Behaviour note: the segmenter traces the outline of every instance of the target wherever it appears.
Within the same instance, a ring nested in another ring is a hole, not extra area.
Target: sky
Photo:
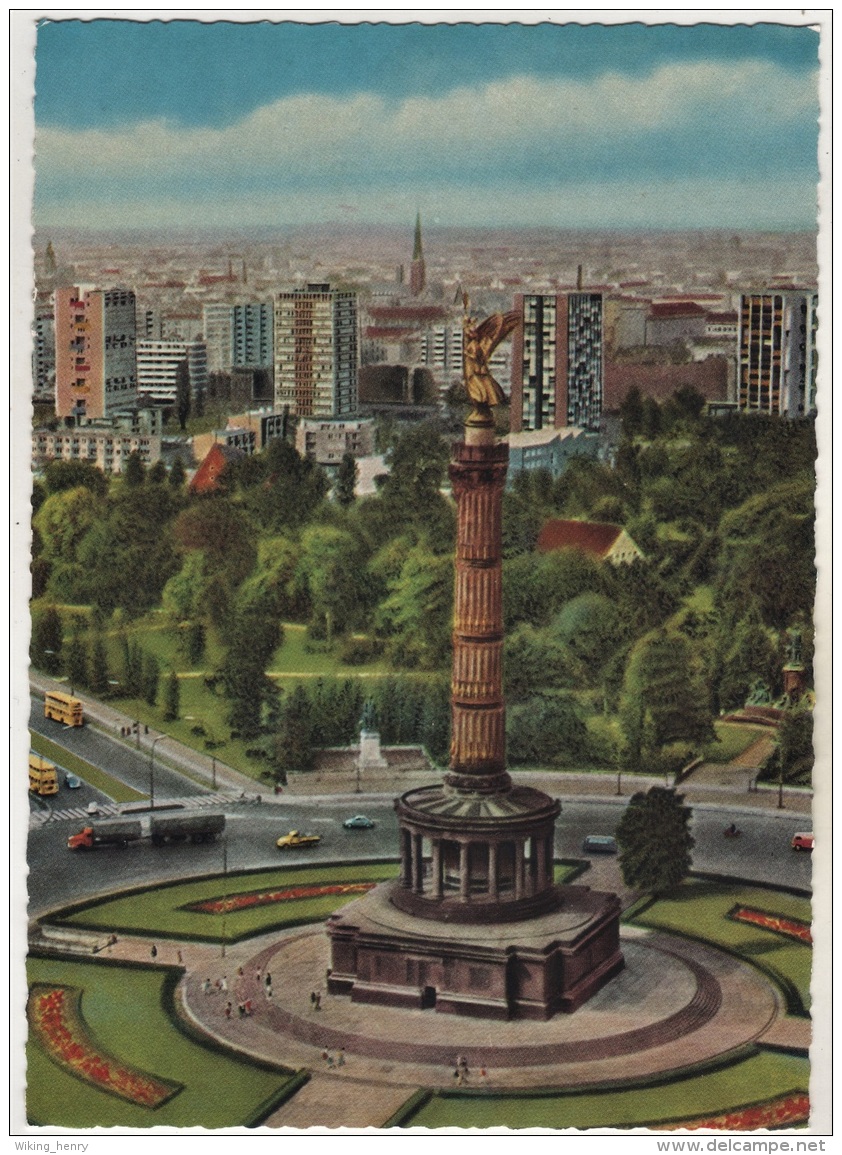
[[[36,172],[35,227],[299,227],[315,221],[405,225],[420,210],[426,224],[445,226],[611,228],[815,228],[818,169],[818,32],[808,27],[690,25],[435,24],[152,21],[58,19],[38,26],[35,84]]]

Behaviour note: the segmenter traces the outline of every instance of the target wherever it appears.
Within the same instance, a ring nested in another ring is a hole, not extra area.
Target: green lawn
[[[50,920],[94,929],[216,942],[232,942],[271,930],[323,920],[335,910],[358,895],[329,894],[322,897],[298,899],[254,907],[222,915],[184,910],[184,906],[205,900],[223,898],[258,891],[308,885],[325,885],[364,881],[376,882],[398,875],[397,863],[370,863],[364,865],[309,867],[290,867],[213,877],[165,886],[98,902],[63,917],[61,912]]]
[[[714,722],[714,729],[718,740],[708,744],[701,750],[701,756],[705,761],[717,763],[727,763],[740,754],[759,738],[764,736],[764,731],[758,728],[725,722]],[[766,730],[765,735],[770,731]]]
[[[808,899],[745,885],[728,885],[700,880],[687,880],[675,897],[661,899],[630,918],[632,923],[697,938],[728,949],[760,967],[785,989],[794,990],[803,1007],[809,1008],[812,951],[809,946],[767,930],[728,919],[727,914],[734,905],[740,904],[794,918],[809,924],[811,920],[811,905]]]
[[[131,802],[145,799],[147,795],[137,791],[116,779],[103,770],[61,747],[39,734],[30,731],[30,745],[35,752],[61,765],[64,769],[81,777],[92,786],[105,794],[115,802]]]
[[[143,1107],[99,1089],[55,1064],[37,1041],[27,1043],[27,1117],[35,1125],[75,1128],[108,1127],[139,1128],[156,1126],[217,1128],[243,1125],[265,1104],[279,1096],[294,1074],[291,1070],[271,1070],[224,1055],[191,1039],[177,1028],[171,1016],[166,972],[67,960],[28,959],[28,981],[76,986],[82,990],[81,1012],[92,1042],[103,1051],[145,1073],[182,1083],[184,1088],[157,1109]]]
[[[807,1059],[762,1052],[719,1070],[654,1087],[596,1093],[462,1094],[450,1091],[436,1094],[402,1125],[407,1127],[510,1128],[624,1128],[649,1126],[664,1122],[688,1120],[696,1116],[719,1114],[726,1110],[795,1091],[806,1091],[809,1080],[809,1063]]]

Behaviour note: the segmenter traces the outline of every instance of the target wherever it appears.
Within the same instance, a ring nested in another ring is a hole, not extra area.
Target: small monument
[[[784,697],[790,704],[795,705],[803,698],[807,687],[806,671],[802,655],[802,638],[799,630],[795,629],[789,631],[788,660],[782,669]]]
[[[400,830],[400,878],[380,885],[331,917],[326,928],[331,942],[330,994],[348,994],[353,1001],[499,1019],[547,1019],[559,1011],[575,1011],[625,965],[619,945],[620,902],[615,894],[591,891],[587,886],[557,885],[554,874],[554,830],[561,803],[535,788],[514,784],[506,769],[502,656],[504,635],[502,609],[502,500],[508,464],[508,445],[496,443],[491,407],[506,400],[487,365],[494,348],[518,324],[516,314],[496,315],[477,325],[465,299],[464,343],[465,387],[474,406],[466,421],[464,440],[456,445],[450,473],[457,510],[450,767],[442,783],[410,790],[394,802]]]
[[[386,769],[389,765],[381,753],[380,744],[380,735],[377,729],[376,707],[371,699],[367,699],[364,704],[362,714],[358,724],[360,728],[360,751],[356,767],[361,771],[375,769]]]

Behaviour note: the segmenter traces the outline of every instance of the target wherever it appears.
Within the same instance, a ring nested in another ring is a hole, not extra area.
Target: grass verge
[[[760,1095],[770,1098],[807,1088],[810,1068],[805,1058],[762,1052],[714,1071],[654,1086],[620,1090],[565,1092],[552,1089],[504,1094],[481,1088],[466,1092],[436,1092],[425,1098],[419,1096],[417,1110],[403,1112],[397,1125],[405,1127],[548,1128],[620,1128],[643,1127],[717,1114],[757,1102]]]
[[[787,941],[774,932],[735,921],[727,917],[735,903],[770,911],[810,924],[811,908],[809,899],[782,892],[742,885],[726,885],[712,881],[691,879],[682,884],[675,896],[659,899],[627,920],[636,924],[702,940],[732,952],[761,969],[782,988],[792,1011],[803,1014],[809,1006],[812,953],[810,946],[793,940]]]
[[[78,986],[83,991],[81,1009],[89,1035],[107,1052],[136,1068],[182,1084],[184,1088],[156,1110],[138,1105],[106,1092],[58,1067],[39,1044],[30,1041],[27,1047],[27,1116],[32,1124],[73,1128],[158,1126],[219,1128],[245,1125],[270,1103],[277,1101],[295,1075],[294,1071],[237,1059],[207,1047],[184,1034],[176,1024],[171,1000],[176,973],[153,969],[38,958],[27,960],[28,982]]]
[[[147,795],[135,790],[104,771],[39,734],[30,731],[30,745],[35,752],[57,763],[67,771],[77,775],[90,785],[105,794],[115,802],[131,802],[145,799]]]
[[[197,941],[233,943],[268,931],[324,920],[338,908],[359,895],[327,894],[321,897],[291,899],[224,913],[206,913],[183,909],[194,903],[275,889],[361,882],[377,882],[397,876],[397,863],[290,867],[214,876],[135,891],[113,898],[73,906],[50,917],[50,923],[125,934],[140,934]]]

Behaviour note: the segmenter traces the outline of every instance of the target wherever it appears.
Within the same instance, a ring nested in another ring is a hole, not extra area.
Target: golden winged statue
[[[470,302],[467,294],[463,294],[464,311],[463,326],[463,347],[464,381],[469,398],[478,406],[494,406],[507,403],[507,399],[500,386],[490,372],[488,361],[494,350],[519,324],[520,318],[518,312],[496,313],[479,323],[469,315]]]

